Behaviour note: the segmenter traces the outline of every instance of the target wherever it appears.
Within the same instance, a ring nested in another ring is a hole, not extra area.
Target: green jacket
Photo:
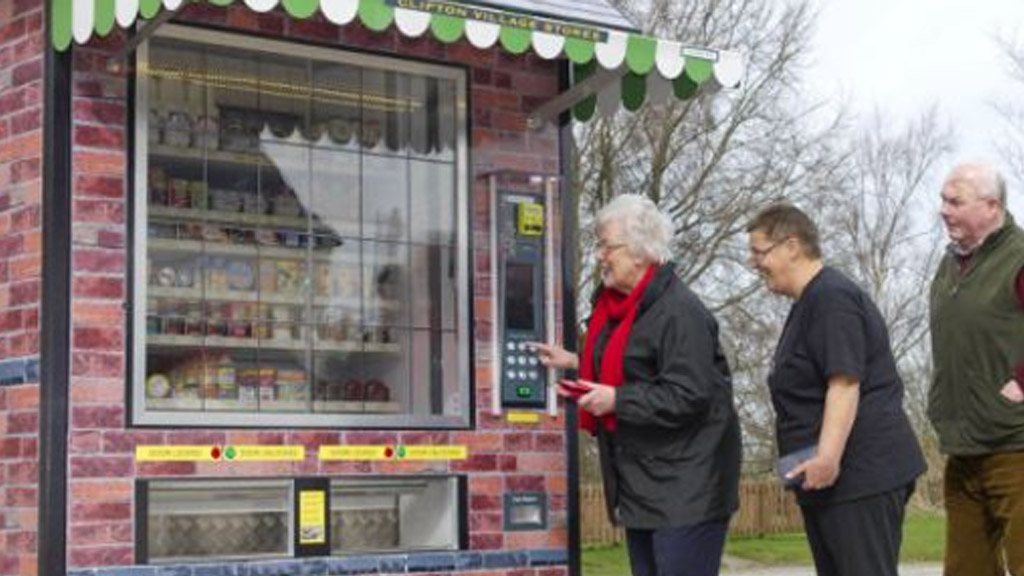
[[[974,256],[966,272],[961,275],[956,256],[946,255],[940,264],[931,287],[930,310],[934,377],[929,396],[929,417],[938,434],[942,452],[953,455],[976,455],[1024,449],[1024,404],[1011,403],[1000,394],[1001,387],[1013,377],[1015,366],[1024,359],[1024,312],[1015,292],[1015,280],[1024,263],[1024,232],[1007,213],[1005,224],[987,238]]]

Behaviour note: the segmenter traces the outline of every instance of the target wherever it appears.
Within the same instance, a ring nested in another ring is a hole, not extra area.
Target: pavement
[[[742,562],[730,561],[726,560],[723,564],[722,576],[817,576],[812,566],[769,567],[761,567]],[[900,576],[942,576],[942,564],[906,564],[900,566],[899,571]]]

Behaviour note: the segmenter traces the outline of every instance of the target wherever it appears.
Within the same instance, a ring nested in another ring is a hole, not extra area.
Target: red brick
[[[125,247],[125,239],[126,235],[121,231],[105,230],[98,231],[96,244],[101,247],[108,248],[121,248]]]
[[[37,179],[40,174],[40,158],[29,158],[12,162],[10,166],[11,176],[11,183],[15,184]]]
[[[77,502],[72,504],[70,517],[73,523],[108,520],[129,520],[132,516],[132,506],[130,502]]]
[[[536,436],[534,449],[538,452],[563,452],[566,440],[563,434],[551,433],[541,433]]]
[[[75,478],[97,478],[126,476],[132,473],[134,469],[134,457],[112,457],[92,455],[88,456],[71,456],[71,476]]]
[[[503,506],[501,495],[492,495],[472,494],[470,497],[470,509],[474,512],[487,511],[502,510]]]
[[[72,355],[72,375],[77,376],[102,377],[119,377],[123,375],[123,356],[120,354],[110,354],[87,352],[74,352]]]
[[[90,199],[88,200],[76,200],[74,203],[74,217],[76,222],[89,222],[107,224],[123,224],[125,221],[125,206],[124,202],[115,200],[102,200]]]
[[[100,405],[98,406],[74,406],[71,410],[71,427],[79,430],[90,429],[99,429],[122,428],[125,424],[125,406]]]
[[[83,125],[78,125],[74,130],[74,142],[76,146],[92,147],[110,149],[119,149],[124,147],[124,134],[123,130],[106,127]]]
[[[10,120],[12,134],[17,135],[35,131],[41,128],[43,115],[41,108],[35,108],[13,114]]]
[[[496,513],[472,512],[469,516],[471,532],[494,532],[502,530],[502,514]]]
[[[15,18],[6,24],[0,27],[0,44],[6,44],[13,40],[21,37],[25,34],[26,22],[24,18]]]
[[[503,472],[510,472],[518,470],[518,465],[517,456],[513,455],[501,455],[499,459],[499,469]]]
[[[40,80],[42,75],[42,57],[34,60],[23,63],[13,68],[11,74],[12,82],[12,86],[16,86]]]
[[[450,433],[442,431],[431,431],[429,432],[413,432],[401,434],[399,442],[404,445],[448,445],[450,442]]]
[[[108,430],[103,433],[103,441],[102,446],[103,452],[110,454],[114,453],[133,454],[137,445],[157,445],[163,443],[164,433],[155,431],[134,431]]]
[[[478,454],[476,455],[470,455],[467,460],[453,462],[452,467],[452,471],[467,472],[485,472],[497,470],[498,464],[498,459],[496,455],[490,454]]]
[[[488,550],[501,549],[503,546],[503,538],[501,533],[483,533],[479,534],[472,534],[470,537],[470,549],[475,550]]]
[[[167,438],[167,443],[173,445],[219,445],[221,446],[226,444],[226,432],[194,430],[175,430],[168,433]]]
[[[139,462],[137,469],[138,477],[167,477],[190,476],[196,474],[197,464],[194,462]]]
[[[5,438],[0,438],[0,460],[9,459],[13,459],[21,456],[21,438],[16,438],[9,437]]]
[[[506,477],[506,486],[508,491],[513,492],[521,492],[530,491],[541,492],[545,490],[545,478],[541,475],[511,475]]]
[[[17,412],[8,414],[7,419],[8,422],[7,433],[12,435],[38,433],[38,428],[39,416],[38,412]]]
[[[77,324],[83,326],[89,325],[94,326],[122,326],[125,318],[125,310],[120,302],[78,300],[72,304],[72,314]]]
[[[518,433],[506,434],[504,438],[504,450],[507,452],[521,452],[533,450],[533,434],[528,432],[520,432]]]
[[[72,347],[77,350],[110,351],[119,351],[124,349],[124,335],[122,330],[115,328],[100,328],[81,327],[73,329]]]
[[[135,564],[134,546],[112,546],[110,547],[98,547],[70,548],[69,553],[69,566],[88,566],[92,567],[107,566],[123,566]]]
[[[73,265],[75,272],[88,272],[112,274],[124,273],[126,269],[125,252],[119,251],[88,249],[80,248],[74,251],[73,260]]]
[[[260,444],[285,444],[302,445],[314,448],[321,446],[336,445],[340,443],[340,434],[336,432],[310,431],[296,431],[288,434],[287,439],[282,435],[276,435],[264,432],[260,433],[253,443]],[[232,438],[231,443],[243,443]]]
[[[21,485],[35,485],[38,480],[38,463],[33,461],[13,462],[7,466],[7,477],[6,486]]]
[[[124,124],[126,117],[126,107],[123,103],[91,99],[76,99],[74,103],[74,118],[76,121],[102,124]]]
[[[70,438],[70,452],[73,454],[94,454],[100,452],[101,446],[102,436],[99,431],[72,431]]]
[[[37,505],[37,489],[34,487],[8,487],[6,490],[6,497],[3,504],[8,507],[32,507]]]
[[[343,443],[349,445],[391,445],[393,446],[398,444],[398,436],[396,433],[384,432],[360,431],[358,432],[347,432],[344,436]]]
[[[8,532],[6,535],[6,550],[11,553],[26,552],[35,552],[37,544],[36,533],[33,531],[20,531],[16,532]]]
[[[558,454],[520,454],[518,457],[518,466],[522,471],[537,472],[560,472],[565,470],[565,459],[564,455]]]
[[[73,279],[73,293],[75,297],[114,299],[119,300],[124,298],[125,292],[124,279],[119,277],[86,277],[78,276]]]

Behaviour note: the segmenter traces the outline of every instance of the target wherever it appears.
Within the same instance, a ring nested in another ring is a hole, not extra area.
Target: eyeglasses
[[[603,241],[599,240],[596,244],[596,252],[602,253],[606,255],[620,248],[627,246],[627,243],[607,243]]]
[[[765,248],[756,248],[752,246],[749,249],[751,257],[757,261],[761,261],[766,257],[777,247],[786,242],[790,238],[785,238],[773,243]]]

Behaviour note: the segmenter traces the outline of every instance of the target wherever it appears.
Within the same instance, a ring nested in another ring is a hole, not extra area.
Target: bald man
[[[1024,233],[1006,209],[1006,184],[999,172],[987,163],[958,165],[946,179],[941,191],[941,216],[951,242],[932,282],[930,300],[930,319],[935,377],[929,395],[929,417],[938,434],[942,452],[948,455],[944,486],[947,526],[945,576],[1004,576],[1007,570],[1013,576],[1024,576],[1024,365]]]

